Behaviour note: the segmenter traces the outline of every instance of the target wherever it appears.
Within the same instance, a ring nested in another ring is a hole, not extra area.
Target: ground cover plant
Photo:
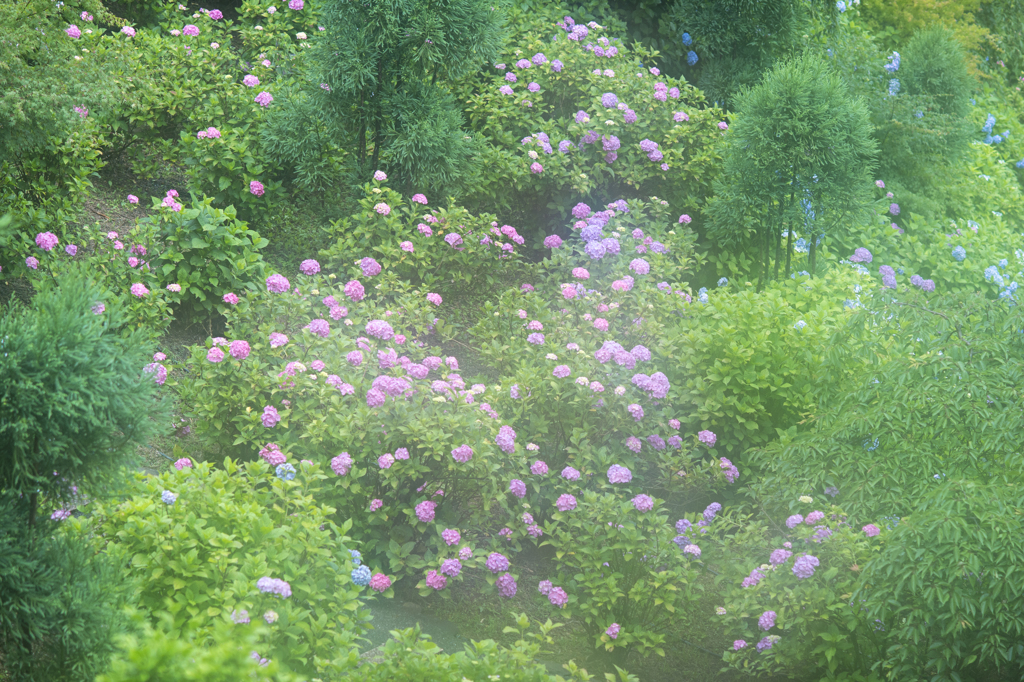
[[[28,680],[650,680],[1018,681],[1024,670],[1021,356],[1024,336],[1017,289],[1024,278],[1024,100],[1013,2],[571,2],[252,0],[206,8],[162,0],[31,2],[0,6],[0,549],[0,682]]]

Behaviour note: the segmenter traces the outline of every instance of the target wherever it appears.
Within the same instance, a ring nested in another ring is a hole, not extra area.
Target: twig
[[[950,318],[944,314],[926,309],[919,306],[893,301],[898,305],[917,309],[927,313],[941,317],[950,322]],[[969,346],[972,345],[963,338],[961,331],[961,325],[957,323],[955,326],[955,331],[961,342]]]
[[[97,215],[109,220],[110,218],[104,214],[101,213],[90,207],[89,206],[89,210]]]

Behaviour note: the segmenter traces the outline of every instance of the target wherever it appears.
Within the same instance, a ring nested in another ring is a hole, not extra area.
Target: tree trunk
[[[815,274],[816,262],[816,244],[817,240],[815,236],[812,235],[809,244],[809,262],[810,274],[813,278]]]

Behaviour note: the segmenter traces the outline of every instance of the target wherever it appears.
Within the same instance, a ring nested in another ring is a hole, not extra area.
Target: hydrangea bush
[[[582,197],[601,197],[629,190],[630,195],[662,194],[678,205],[693,208],[708,191],[720,158],[716,143],[728,127],[720,110],[705,105],[702,94],[684,81],[668,77],[653,66],[653,55],[637,45],[628,47],[596,23],[578,24],[570,17],[559,18],[555,7],[525,20],[538,23],[518,44],[510,45],[487,77],[469,82],[462,93],[473,129],[483,134],[491,146],[490,159],[478,189],[482,202],[489,195],[501,195],[514,208],[513,196],[537,206]],[[546,18],[558,23],[553,28]]]
[[[439,535],[443,522],[454,528],[468,518],[470,500],[485,512],[501,484],[493,474],[500,464],[494,439],[501,421],[487,400],[493,390],[481,385],[468,386],[458,373],[457,358],[434,356],[417,340],[432,326],[438,298],[403,284],[368,256],[355,266],[347,283],[322,273],[316,260],[303,261],[294,287],[281,273],[268,276],[264,291],[245,293],[246,305],[232,306],[227,315],[228,338],[217,338],[193,350],[180,394],[198,423],[197,433],[226,451],[249,457],[260,456],[277,467],[306,457],[333,471],[333,483],[321,499],[338,509],[341,518],[355,520],[352,533],[372,556],[386,556],[390,570],[399,574],[422,566],[443,544]]]

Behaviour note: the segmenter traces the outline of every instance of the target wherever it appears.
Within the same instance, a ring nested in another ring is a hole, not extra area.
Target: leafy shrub
[[[91,681],[104,666],[113,648],[113,638],[125,625],[119,613],[128,596],[119,567],[105,558],[96,556],[93,544],[81,533],[54,528],[58,522],[38,520],[30,526],[31,504],[7,492],[0,496],[0,649],[4,653],[3,668],[15,680],[47,682]]]
[[[168,616],[156,628],[145,622],[140,623],[139,632],[124,636],[120,642],[120,651],[112,658],[108,671],[96,678],[96,682],[177,682],[181,681],[224,682],[248,682],[252,680],[274,680],[278,682],[292,682],[298,678],[279,668],[276,660],[260,659],[255,647],[259,646],[257,633],[268,628],[253,627],[251,631],[239,632],[237,627],[224,623],[218,623],[212,636],[212,644],[199,641],[193,634],[175,632],[168,622]],[[257,652],[255,660],[250,652]]]
[[[1024,645],[1024,620],[1016,606],[1023,599],[1020,583],[1015,577],[1024,563],[1021,520],[1024,508],[1018,477],[1007,483],[944,479],[925,494],[909,517],[902,518],[889,535],[880,554],[864,567],[863,586],[853,597],[867,598],[867,613],[885,631],[889,644],[880,667],[888,677],[925,674],[936,680],[977,679],[1010,679],[1021,674]]]
[[[847,227],[865,218],[870,202],[869,185],[877,147],[871,139],[870,121],[864,104],[851,96],[842,81],[821,57],[807,55],[776,66],[757,86],[743,93],[737,100],[738,119],[729,134],[724,171],[716,189],[717,195],[705,209],[711,221],[709,233],[723,245],[744,244],[759,265],[758,288],[768,279],[778,279],[783,257],[786,264],[783,277],[788,277],[796,240],[794,236],[796,226],[808,228],[809,272],[815,274],[818,237]]]
[[[861,600],[849,598],[860,583],[863,564],[889,547],[888,534],[879,539],[869,538],[864,531],[852,526],[838,506],[821,504],[807,496],[792,504],[792,515],[785,524],[752,521],[735,527],[735,533],[724,537],[723,552],[733,560],[723,563],[728,571],[723,577],[724,606],[719,617],[734,644],[724,657],[728,664],[749,674],[770,674],[811,679],[881,680],[872,670],[885,646],[886,632],[871,616]],[[751,557],[751,540],[756,537],[759,546]],[[726,514],[723,524],[740,520]],[[761,559],[761,563],[748,572],[749,565]],[[747,563],[734,560],[741,556]]]
[[[700,572],[694,559],[672,541],[676,534],[660,501],[655,499],[653,509],[633,508],[637,504],[614,494],[586,491],[572,511],[555,511],[547,528],[550,538],[541,544],[554,546],[559,571],[558,584],[567,584],[571,593],[565,610],[567,618],[578,612],[597,644],[611,650],[617,647],[629,647],[643,653],[649,649],[663,656],[666,636],[678,623],[686,606],[699,598],[697,579]],[[606,633],[613,624],[620,626],[614,639]]]
[[[566,682],[562,677],[549,675],[544,666],[536,661],[542,646],[554,643],[549,633],[561,624],[552,624],[550,620],[540,626],[540,633],[524,634],[530,623],[525,613],[517,616],[520,638],[512,648],[501,647],[492,640],[474,641],[461,652],[445,653],[420,633],[418,628],[392,631],[392,636],[383,647],[383,660],[362,665],[343,678],[371,682],[444,682],[455,679],[500,679],[512,682]],[[564,666],[571,675],[566,679],[583,681],[595,678],[571,661]],[[618,669],[622,682],[634,681],[638,678]],[[613,681],[616,676],[606,673],[606,680]],[[508,627],[505,632],[516,632],[515,628]]]
[[[953,0],[949,2],[937,2],[933,0],[863,0],[861,10],[873,30],[894,46],[911,38],[916,32],[939,26],[955,27],[957,40],[962,44],[965,50],[975,51],[985,42],[987,35],[985,28],[974,23],[974,18],[982,4],[981,0]]]
[[[435,307],[424,295],[386,273],[374,280],[370,270],[361,277],[372,294],[363,299],[361,283],[335,284],[335,275],[300,275],[296,291],[247,293],[244,304],[227,311],[227,329],[235,345],[245,341],[251,354],[224,355],[224,362],[216,361],[221,348],[194,347],[180,397],[198,421],[197,433],[226,449],[249,457],[262,450],[268,458],[271,438],[284,456],[310,458],[323,464],[336,457],[334,482],[320,498],[354,523],[352,533],[370,556],[387,559],[389,571],[401,574],[417,567],[442,544],[432,523],[418,519],[416,505],[436,503],[437,510],[422,514],[455,527],[469,515],[487,509],[499,483],[490,476],[497,465],[494,441],[497,417],[480,418],[491,407],[475,403],[483,388],[469,390],[457,372],[458,360],[433,356],[413,341],[431,326]],[[463,444],[473,449],[474,456],[467,462],[458,462],[450,452]],[[399,448],[406,449],[409,459],[403,460]],[[277,279],[268,279],[268,287],[276,287]],[[213,341],[228,348],[225,338]],[[283,346],[276,334],[287,335]]]
[[[401,188],[439,192],[443,185],[452,185],[472,170],[465,167],[475,150],[471,140],[465,140],[460,113],[445,92],[444,84],[495,58],[503,36],[502,13],[485,0],[448,0],[441,4],[417,1],[377,7],[335,1],[325,3],[319,19],[326,30],[310,51],[310,81],[327,85],[321,107],[345,129],[354,148],[355,178],[366,179],[379,167],[393,172]]]
[[[856,517],[904,516],[942,477],[1015,481],[1023,467],[1016,449],[1021,420],[1020,397],[1015,388],[1020,382],[1020,308],[976,294],[940,295],[901,290],[897,297],[884,293],[867,298],[829,340],[820,382],[819,403],[814,416],[798,433],[796,428],[776,442],[749,453],[750,463],[765,472],[755,487],[769,508],[797,495],[834,485],[844,510]],[[834,372],[838,366],[847,379],[841,382]]]
[[[185,301],[194,309],[223,312],[229,305],[223,299],[224,295],[254,288],[250,278],[262,276],[264,266],[259,251],[270,242],[237,218],[237,214],[232,205],[223,210],[214,207],[210,198],[198,200],[193,196],[190,207],[175,210],[153,197],[153,208],[158,211],[158,215],[139,221],[143,225],[150,226],[163,240],[164,249],[153,266],[161,280],[182,286]]]
[[[108,539],[107,553],[129,567],[128,575],[138,581],[138,604],[155,617],[170,613],[172,630],[209,634],[216,623],[234,619],[236,629],[246,631],[262,618],[272,626],[259,637],[259,653],[297,671],[310,673],[324,669],[340,649],[351,647],[364,631],[370,614],[359,605],[359,588],[351,577],[355,564],[347,546],[351,520],[339,527],[329,520],[334,510],[315,501],[327,477],[316,464],[300,464],[294,481],[273,476],[270,466],[263,460],[240,466],[228,458],[220,470],[205,464],[188,465],[157,477],[137,475],[131,499],[117,505],[99,505],[93,513],[94,530]],[[292,587],[284,598],[257,588],[258,580],[267,577],[284,580]]]
[[[48,252],[38,247],[31,247],[32,258],[38,260],[38,268],[32,272],[32,280],[37,289],[44,289],[61,282],[67,277],[74,279],[77,273],[88,273],[105,292],[116,292],[125,296],[118,301],[123,310],[122,318],[115,328],[124,336],[138,333],[153,343],[162,336],[172,320],[171,309],[180,299],[180,293],[162,286],[164,280],[150,266],[150,262],[159,259],[161,245],[151,223],[141,221],[124,233],[102,230],[98,223],[80,227],[72,238],[78,243],[65,245],[62,250],[59,243]],[[96,302],[101,303],[111,298],[108,293]]]
[[[419,193],[416,201],[406,202],[399,194],[383,186],[384,179],[365,186],[359,212],[331,223],[329,233],[336,241],[318,253],[330,270],[349,269],[353,253],[369,253],[389,263],[389,270],[400,278],[425,286],[470,285],[484,281],[490,286],[509,276],[520,262],[517,247],[526,242],[510,225],[499,229],[495,216],[486,214],[473,215],[465,209],[452,203],[446,208],[428,209],[428,203],[417,205],[417,201],[428,202],[429,198]]]
[[[61,286],[44,289],[34,298],[32,310],[13,303],[0,318],[0,380],[4,397],[0,414],[0,489],[31,495],[33,508],[39,491],[56,498],[67,494],[68,485],[80,485],[86,490],[99,484],[119,465],[128,445],[145,440],[155,429],[152,417],[161,415],[162,405],[155,398],[154,373],[142,372],[151,352],[145,331],[139,330],[122,335],[117,332],[124,318],[119,302],[110,299],[89,274],[80,270],[66,273]],[[105,312],[95,312],[94,306],[104,301],[110,306]]]
[[[15,4],[6,3],[0,9],[0,62],[5,65],[0,77],[0,118],[6,122],[0,132],[0,211],[9,207],[21,212],[31,206],[47,209],[52,219],[75,209],[89,186],[89,178],[103,165],[88,112],[109,105],[121,87],[109,72],[110,56],[104,48],[119,36],[105,36],[83,24],[76,39],[64,31],[73,22],[81,23],[79,12],[94,13],[106,19],[113,19],[97,0],[56,5],[45,0],[28,0]]]
[[[843,322],[845,296],[851,296],[860,278],[850,270],[831,269],[822,277],[810,278],[804,273],[791,280],[774,283],[758,294],[749,286],[727,285],[708,295],[708,303],[689,307],[687,315],[669,319],[659,335],[658,352],[665,360],[666,373],[673,386],[674,410],[690,430],[708,429],[719,435],[719,446],[731,455],[739,455],[751,446],[767,444],[776,438],[776,429],[787,429],[813,410],[824,343]]]

